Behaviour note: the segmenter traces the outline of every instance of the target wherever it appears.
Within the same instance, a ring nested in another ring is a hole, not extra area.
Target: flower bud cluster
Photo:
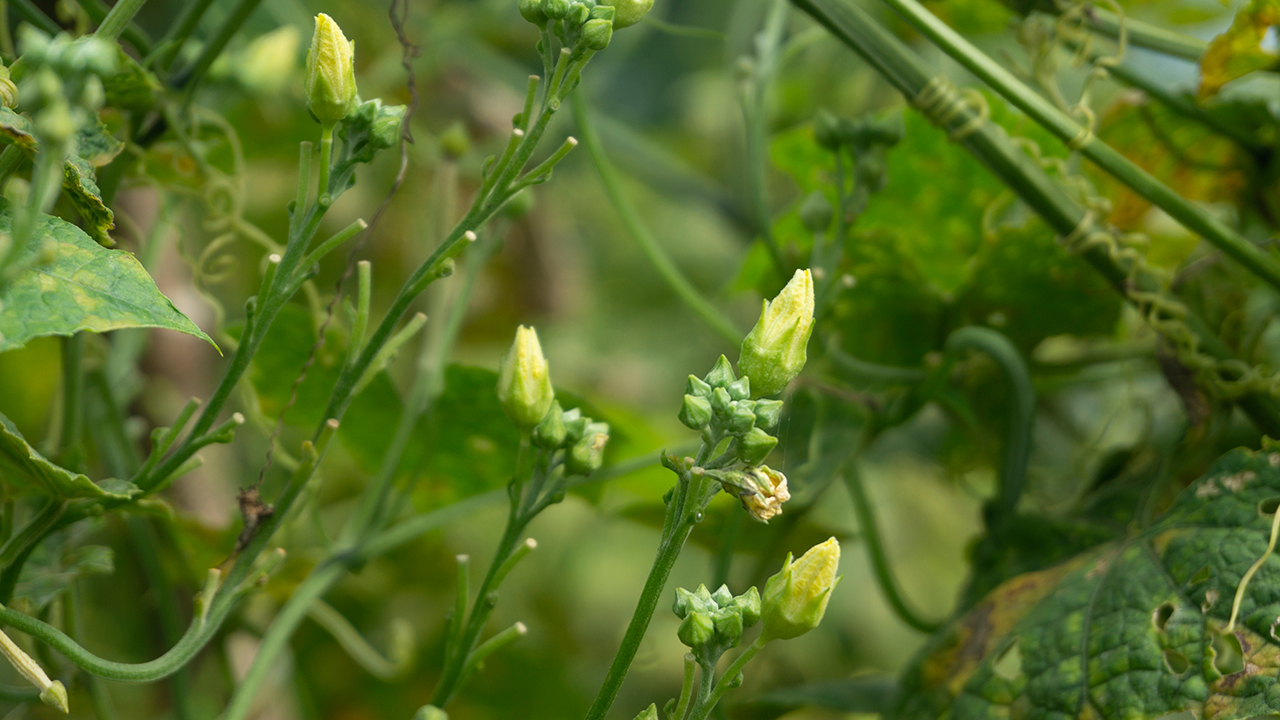
[[[737,460],[748,466],[760,465],[779,441],[767,432],[776,427],[780,418],[783,402],[776,400],[751,400],[751,380],[745,376],[738,378],[727,358],[721,356],[709,374],[703,380],[691,375],[687,379],[686,392],[679,415],[681,422],[691,429],[710,432],[713,437],[730,436],[736,438],[733,445]]]
[[[881,190],[887,180],[887,167],[885,161],[885,151],[900,142],[904,136],[905,130],[900,115],[881,118],[868,115],[857,119],[842,118],[825,111],[820,111],[814,121],[815,138],[820,146],[832,152],[840,152],[848,148],[854,158],[854,174],[860,184],[873,192]]]
[[[565,451],[564,462],[566,474],[585,476],[602,466],[605,447],[609,438],[610,427],[607,423],[595,421],[591,418],[582,414],[579,408],[563,411],[558,402],[554,402],[543,419],[532,431],[532,440],[535,445],[550,452],[561,449]]]
[[[43,142],[58,144],[71,142],[79,129],[92,122],[106,97],[101,78],[114,75],[118,64],[118,48],[110,42],[90,37],[73,40],[64,33],[52,38],[27,24],[20,29],[23,65],[26,69],[19,91],[15,94],[12,81],[7,80],[0,89],[5,105],[12,107],[21,95],[24,108],[33,113],[35,134]]]
[[[594,0],[519,0],[518,7],[522,17],[543,29],[550,24],[553,32],[568,46],[574,46],[581,42],[584,47],[596,51],[604,49],[610,41],[614,29],[626,26],[617,24],[618,15],[611,3]],[[649,0],[650,8],[653,0]]]
[[[751,627],[760,621],[762,612],[761,598],[756,588],[752,587],[742,594],[735,597],[724,584],[712,594],[704,585],[700,585],[693,593],[678,587],[673,610],[682,621],[677,632],[679,639],[696,654],[705,653],[716,658],[726,650],[737,646],[741,640],[744,629]]]

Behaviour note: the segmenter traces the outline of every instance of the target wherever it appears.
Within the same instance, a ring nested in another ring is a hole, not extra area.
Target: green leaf
[[[1227,83],[1251,72],[1273,66],[1280,61],[1280,55],[1263,47],[1263,41],[1269,29],[1280,24],[1280,0],[1253,0],[1239,10],[1230,28],[1214,38],[1200,60],[1201,82],[1198,94],[1201,99],[1213,96]]]
[[[214,343],[162,294],[140,263],[128,252],[103,248],[72,224],[51,216],[42,216],[36,227],[33,241],[15,261],[20,264],[37,262],[45,244],[54,249],[52,262],[34,264],[0,294],[0,352],[21,347],[32,338],[50,335],[68,335],[84,330],[99,332],[135,327],[156,327],[180,331]],[[0,232],[10,233],[12,218],[8,203],[0,201]]]
[[[1280,557],[1270,556],[1244,590],[1237,627],[1225,633],[1241,577],[1267,550],[1273,514],[1280,503],[1280,453],[1236,450],[1218,460],[1208,474],[1181,493],[1167,514],[1153,526],[1124,540],[1103,545],[1058,566],[1016,577],[993,590],[973,610],[934,637],[921,660],[907,673],[896,717],[963,720],[1018,717],[1148,720],[1190,709],[1205,720],[1233,720],[1280,712],[1280,643],[1273,631],[1280,612]]]
[[[89,236],[101,245],[111,248],[115,244],[108,233],[114,228],[114,216],[112,210],[106,206],[101,196],[101,192],[97,184],[93,167],[86,159],[73,154],[64,165],[64,176],[63,187],[72,203],[80,214]]]
[[[137,488],[126,483],[121,487],[117,485],[110,490],[96,484],[85,475],[74,473],[49,461],[27,443],[7,417],[0,415],[0,478],[7,486],[10,492],[50,495],[64,499],[91,498],[127,499],[137,492]]]
[[[25,598],[32,606],[28,612],[38,613],[44,610],[79,578],[89,575],[111,575],[115,570],[113,550],[109,547],[93,545],[83,546],[66,551],[61,546],[50,550],[45,542],[33,555],[30,561],[24,565],[14,592],[14,598]]]
[[[38,145],[33,135],[30,120],[7,107],[0,105],[0,133],[7,141],[15,144],[25,149],[32,150]]]
[[[163,87],[156,77],[125,52],[121,46],[118,53],[117,62],[118,72],[111,76],[103,79],[106,106],[119,108],[136,112],[150,110],[155,104],[157,95]]]

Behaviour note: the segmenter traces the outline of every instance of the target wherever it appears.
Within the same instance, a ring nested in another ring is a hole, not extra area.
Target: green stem
[[[82,366],[84,337],[83,333],[78,332],[62,339],[62,421],[59,442],[59,457],[63,465],[77,471],[82,464],[83,456],[82,442],[84,414],[84,375]]]
[[[329,181],[332,164],[331,156],[332,152],[334,125],[322,125],[321,132],[319,177],[317,185],[318,201],[323,205],[328,205],[325,199],[329,194]],[[333,201],[330,197],[329,202]]]
[[[1122,23],[1129,42],[1137,46],[1194,62],[1198,62],[1209,45],[1206,41],[1131,18],[1126,17]],[[1120,18],[1112,12],[1094,6],[1086,17],[1087,24],[1095,30],[1114,39],[1118,39],[1122,24]]]
[[[253,662],[233,694],[223,716],[223,720],[244,720],[251,709],[254,697],[269,673],[276,665],[279,657],[286,647],[294,632],[311,610],[313,605],[331,589],[345,573],[346,569],[341,563],[331,562],[317,569],[300,584],[276,616],[263,638]]]
[[[162,546],[149,518],[138,516],[131,516],[126,519],[136,555],[151,592],[155,596],[157,615],[166,646],[172,646],[181,638],[183,631],[178,607],[174,595],[174,590],[163,568],[157,549]],[[175,719],[188,720],[194,716],[191,704],[189,675],[184,667],[172,676],[171,687]]]
[[[845,466],[843,474],[846,486],[853,501],[859,529],[859,535],[873,569],[876,580],[894,612],[909,626],[924,633],[932,633],[940,627],[941,623],[923,620],[914,610],[909,607],[898,588],[897,583],[882,546],[874,512],[866,495],[855,463],[851,462]]]
[[[693,694],[694,684],[694,676],[697,665],[695,658],[691,653],[684,654],[683,680],[680,695],[676,706],[672,714],[667,720],[683,720]]]
[[[1248,240],[1197,205],[1185,199],[1094,135],[1092,128],[1083,128],[1070,117],[1024,84],[1003,66],[990,58],[914,0],[883,0],[894,10],[947,54],[1072,148],[1077,150],[1111,175],[1234,259],[1274,287],[1280,290],[1280,264]]]
[[[129,25],[134,17],[147,0],[116,0],[114,5],[99,25],[93,36],[97,38],[115,42]],[[145,48],[137,47],[138,52],[144,56],[150,53],[150,47]]]
[[[24,159],[24,153],[14,144],[9,144],[0,154],[0,191],[3,191],[10,177],[18,168]]]
[[[952,359],[964,349],[973,349],[985,353],[1000,367],[1006,378],[1011,406],[1003,458],[999,472],[999,496],[997,509],[999,517],[1008,517],[1014,513],[1023,488],[1031,444],[1036,400],[1026,364],[1018,350],[1003,334],[988,328],[969,326],[958,329],[949,335],[944,346],[945,351]]]
[[[972,127],[959,141],[1012,190],[1056,232],[1065,238],[1087,223],[1086,212],[1031,158],[1013,144],[1004,131],[987,122],[973,126],[978,111],[957,112],[944,129],[951,131]],[[810,14],[845,44],[864,58],[909,99],[916,99],[937,74],[900,40],[882,27],[863,10],[848,0],[791,0],[793,4]],[[1080,253],[1115,289],[1136,305],[1131,296],[1134,289],[1146,292],[1159,290],[1155,280],[1144,275],[1132,276],[1129,268],[1120,264],[1104,247],[1090,246]],[[1250,392],[1237,399],[1239,404],[1263,432],[1280,437],[1280,404],[1266,393]],[[1200,350],[1220,361],[1237,360],[1230,350],[1198,316],[1189,311],[1181,319],[1199,343]]]
[[[63,30],[59,25],[36,6],[32,0],[11,0],[12,8],[19,17],[51,36],[55,36]]]
[[[614,702],[643,639],[653,615],[662,596],[668,578],[693,527],[693,523],[687,521],[681,515],[677,515],[677,524],[672,530],[670,537],[660,544],[656,558],[640,595],[637,605],[619,648],[596,697],[586,715],[586,720],[603,720]]]
[[[761,32],[756,39],[757,55],[751,79],[744,82],[742,103],[746,132],[747,175],[757,230],[763,239],[780,278],[787,279],[788,273],[774,234],[766,190],[767,154],[767,120],[766,95],[777,66],[777,51],[786,27],[786,0],[773,0]]]
[[[921,383],[928,378],[928,373],[920,369],[883,365],[856,358],[842,351],[835,342],[829,342],[826,346],[824,357],[849,378],[863,383],[906,385]]]
[[[677,296],[713,330],[732,346],[740,344],[743,335],[732,322],[697,291],[647,230],[622,188],[614,168],[604,152],[590,120],[585,100],[581,95],[572,98],[573,114],[584,144],[596,167],[608,196],[628,232],[654,268]]]
[[[174,87],[185,89],[184,103],[190,102],[208,70],[243,24],[257,8],[262,0],[239,0],[215,35],[203,48],[200,54],[191,66],[177,77],[172,83]]]
[[[704,720],[716,706],[729,689],[737,686],[735,680],[745,667],[768,642],[762,634],[736,658],[724,672],[712,690],[698,701],[690,714],[689,720]]]
[[[145,62],[156,61],[157,66],[167,69],[180,52],[183,46],[192,33],[207,10],[213,4],[214,0],[192,0],[184,9],[181,15],[174,23],[166,34],[157,45],[155,57],[147,57]]]
[[[394,680],[408,669],[407,658],[386,658],[368,642],[360,632],[337,610],[320,599],[315,599],[308,610],[308,616],[332,635],[352,659],[373,676],[384,681]]]

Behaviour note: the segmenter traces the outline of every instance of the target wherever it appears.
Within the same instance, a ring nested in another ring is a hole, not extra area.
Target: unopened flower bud
[[[755,416],[751,409],[740,402],[734,402],[731,406],[726,423],[729,433],[736,435],[742,435],[747,433],[752,429],[755,420]]]
[[[579,2],[574,2],[570,4],[569,10],[566,14],[564,20],[566,27],[578,27],[585,23],[590,15],[590,11],[586,6]]]
[[[601,5],[590,8],[589,18],[606,20],[612,23],[615,17],[615,11],[613,7]]]
[[[734,382],[729,384],[725,388],[733,400],[743,400],[750,397],[750,378],[743,376]]]
[[[691,612],[709,613],[718,607],[704,585],[700,585],[693,593],[681,587],[676,589],[676,598],[672,611],[683,620]]]
[[[470,141],[465,126],[460,122],[454,122],[438,138],[440,150],[447,159],[455,161],[463,157],[470,150]]]
[[[0,64],[0,103],[5,107],[13,109],[17,107],[19,94],[17,86],[10,78],[10,72],[8,68]]]
[[[517,330],[514,342],[502,361],[497,388],[498,399],[509,419],[523,430],[531,430],[541,422],[554,400],[554,392],[550,379],[546,360],[543,354],[536,331],[532,328],[520,326]]]
[[[729,412],[733,402],[725,388],[721,387],[716,387],[709,398],[709,402],[713,410],[717,414],[723,414]]]
[[[603,19],[593,19],[586,21],[582,31],[582,38],[585,45],[589,48],[596,51],[603,50],[610,42],[613,30],[613,23]]]
[[[518,0],[518,8],[521,15],[525,20],[540,27],[545,27],[548,18],[542,9],[542,0]]]
[[[634,720],[659,720],[657,708],[655,703],[651,703],[648,707],[636,716]]]
[[[583,416],[579,408],[575,408],[563,413],[562,419],[566,432],[565,443],[571,444],[575,443],[582,438],[586,430],[587,426],[591,423],[591,419]]]
[[[704,398],[709,398],[712,390],[711,386],[702,380],[689,374],[686,386],[686,394]]]
[[[550,19],[558,20],[564,18],[569,10],[569,0],[542,0],[541,4],[543,13]]]
[[[734,598],[731,592],[726,584],[722,584],[711,596],[717,607],[722,609],[730,606]]]
[[[814,190],[804,200],[798,209],[798,214],[805,227],[812,233],[824,232],[830,225],[834,215],[832,205],[824,193],[820,190]]]
[[[428,705],[421,708],[414,716],[414,720],[448,720],[448,716],[446,712],[433,705]]]
[[[759,321],[743,341],[739,363],[742,373],[751,378],[751,389],[757,397],[777,395],[801,371],[807,360],[807,344],[814,325],[814,295],[811,273],[807,270],[797,270],[789,283],[771,302],[766,300]]]
[[[563,445],[566,437],[566,430],[563,419],[563,412],[558,402],[553,402],[541,421],[532,431],[532,440],[534,444],[546,450],[555,450]]]
[[[307,56],[305,83],[309,109],[323,126],[332,126],[346,117],[352,108],[357,94],[353,63],[354,51],[354,42],[347,40],[339,26],[327,14],[321,13],[316,16],[313,40]]]
[[[712,387],[723,387],[728,385],[736,380],[736,375],[730,363],[724,355],[721,355],[716,362],[712,369],[704,378],[705,382]]]
[[[740,611],[744,626],[748,628],[753,626],[760,620],[761,614],[761,601],[759,593],[754,586],[749,588],[746,592],[734,598],[734,604]]]
[[[678,419],[686,426],[694,430],[701,430],[709,423],[712,415],[710,402],[705,398],[689,395],[685,395]]]
[[[814,134],[817,145],[832,152],[839,148],[843,140],[840,134],[839,120],[835,115],[824,109],[820,109],[814,119]]]
[[[602,466],[604,449],[609,438],[609,426],[604,423],[592,423],[587,428],[582,438],[575,443],[566,454],[565,461],[565,472],[572,475],[587,475]]]
[[[715,631],[715,626],[710,614],[705,612],[690,612],[682,622],[677,631],[677,636],[682,643],[691,648],[696,648],[704,645],[714,637]]]
[[[652,8],[655,0],[602,0],[601,4],[612,6],[615,11],[613,22],[613,29],[621,29],[638,23]]]
[[[758,428],[753,428],[740,439],[738,453],[739,458],[744,463],[751,466],[758,465],[766,459],[778,442],[777,438]]]
[[[836,575],[840,553],[839,542],[834,537],[812,548],[794,563],[788,554],[782,570],[767,581],[762,598],[763,637],[771,639],[790,639],[808,632],[819,624],[825,612],[831,592],[838,580]]]
[[[718,644],[730,647],[737,646],[742,636],[744,625],[740,612],[735,608],[727,608],[711,614],[714,628],[714,637]]]
[[[756,400],[753,411],[756,417],[756,427],[768,430],[773,429],[779,422],[784,403],[779,400]]]

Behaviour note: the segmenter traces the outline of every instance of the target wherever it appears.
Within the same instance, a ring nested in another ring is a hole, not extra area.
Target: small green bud
[[[768,579],[762,598],[761,613],[764,626],[763,637],[771,639],[790,639],[808,632],[819,624],[825,612],[831,592],[838,581],[836,574],[840,555],[839,542],[834,537],[812,548],[796,561],[788,555],[780,572]]]
[[[716,387],[713,392],[709,400],[709,403],[716,414],[724,414],[729,412],[733,402],[724,387]]]
[[[686,386],[686,394],[692,395],[697,397],[706,398],[710,397],[712,390],[710,385],[693,375],[689,375]]]
[[[733,400],[744,400],[750,397],[750,381],[748,377],[744,376],[736,381],[726,386],[726,389]]]
[[[659,720],[656,704],[652,703],[648,707],[636,716],[634,720]]]
[[[446,712],[433,705],[428,705],[421,708],[415,715],[413,720],[448,720],[448,716]]]
[[[550,408],[539,423],[532,431],[532,440],[535,445],[546,450],[555,450],[563,445],[566,437],[566,431],[563,419],[564,414],[558,402],[553,402]]]
[[[63,684],[59,681],[55,680],[40,693],[39,698],[42,702],[59,710],[65,714],[69,713],[69,705],[67,692]]]
[[[596,6],[591,8],[589,15],[590,19],[599,19],[606,20],[612,23],[615,17],[615,11],[613,7],[607,6]]]
[[[591,423],[591,419],[582,415],[580,408],[575,408],[564,412],[562,418],[566,432],[565,443],[570,444],[575,443],[582,438],[586,430],[587,426]]]
[[[723,387],[728,385],[736,380],[736,375],[731,364],[724,355],[721,355],[716,362],[712,369],[704,378],[705,382],[712,387]]]
[[[759,593],[754,586],[734,599],[734,604],[739,610],[741,614],[744,627],[748,628],[753,626],[760,620],[761,614],[761,601]]]
[[[314,116],[325,126],[331,126],[344,119],[352,109],[357,93],[353,64],[354,42],[346,39],[340,28],[328,15],[321,13],[316,16],[313,40],[307,56],[305,84],[309,108]]]
[[[732,602],[734,598],[727,585],[722,584],[711,596],[717,607],[721,609],[728,608]]]
[[[743,341],[739,363],[742,373],[751,378],[751,389],[757,397],[775,396],[802,370],[807,360],[807,344],[814,325],[814,296],[812,278],[808,269],[798,271],[772,302],[765,300],[760,320]]]
[[[831,151],[837,150],[843,142],[840,132],[840,125],[839,120],[835,115],[824,109],[820,109],[814,119],[814,134],[817,144],[824,149]]]
[[[595,51],[603,50],[610,42],[613,30],[613,25],[610,21],[602,19],[587,20],[583,27],[582,38],[587,47]]]
[[[470,148],[470,141],[464,124],[459,121],[455,121],[440,135],[438,140],[441,153],[449,160],[456,161],[466,155]]]
[[[832,205],[824,193],[820,190],[813,190],[804,200],[798,209],[798,214],[802,222],[811,233],[823,232],[829,227],[834,216]]]
[[[502,206],[502,213],[504,217],[510,220],[517,220],[525,216],[532,210],[535,205],[535,201],[533,193],[530,189],[523,189]]]
[[[727,421],[727,426],[730,433],[736,435],[743,435],[749,432],[753,427],[755,419],[755,415],[750,408],[739,402],[734,402],[731,405]]]
[[[587,20],[590,14],[590,10],[580,2],[575,2],[570,5],[569,10],[564,19],[564,21],[567,27],[578,27],[584,24]]]
[[[673,611],[679,618],[684,619],[691,612],[708,613],[718,608],[706,590],[705,585],[700,585],[696,591],[691,592],[683,588],[677,588]]]
[[[718,644],[730,647],[737,646],[741,639],[744,628],[743,618],[736,608],[729,608],[712,613],[712,618],[714,629],[714,636]]]
[[[709,423],[712,415],[711,405],[707,399],[691,395],[685,395],[678,419],[686,426],[694,430],[701,430]]]
[[[523,430],[530,430],[540,423],[554,401],[554,390],[550,381],[548,368],[536,331],[532,328],[520,326],[510,349],[502,360],[497,388],[498,399],[509,419]]]
[[[778,443],[778,439],[759,428],[753,428],[741,438],[738,450],[738,456],[743,463],[751,466],[758,465],[763,462]]]
[[[0,64],[0,103],[5,107],[12,109],[17,107],[19,94],[16,84],[11,80],[9,69]]]
[[[691,612],[682,622],[677,631],[677,635],[681,642],[691,648],[697,648],[703,646],[713,638],[715,633],[714,622],[708,612]]]
[[[543,13],[550,19],[558,20],[564,18],[569,10],[569,0],[542,0],[541,4]]]
[[[756,427],[768,430],[773,429],[779,421],[781,413],[784,403],[779,400],[756,400],[753,411],[756,417]]]
[[[518,8],[521,15],[525,20],[540,27],[545,27],[546,23],[548,19],[542,8],[542,0],[518,0]]]
[[[587,428],[582,438],[575,443],[566,454],[565,461],[565,473],[572,475],[588,475],[602,465],[604,449],[609,438],[609,426],[604,423],[591,423]]]
[[[638,23],[652,8],[655,0],[602,0],[600,4],[614,7],[615,15],[613,19],[613,28],[619,30]]]

